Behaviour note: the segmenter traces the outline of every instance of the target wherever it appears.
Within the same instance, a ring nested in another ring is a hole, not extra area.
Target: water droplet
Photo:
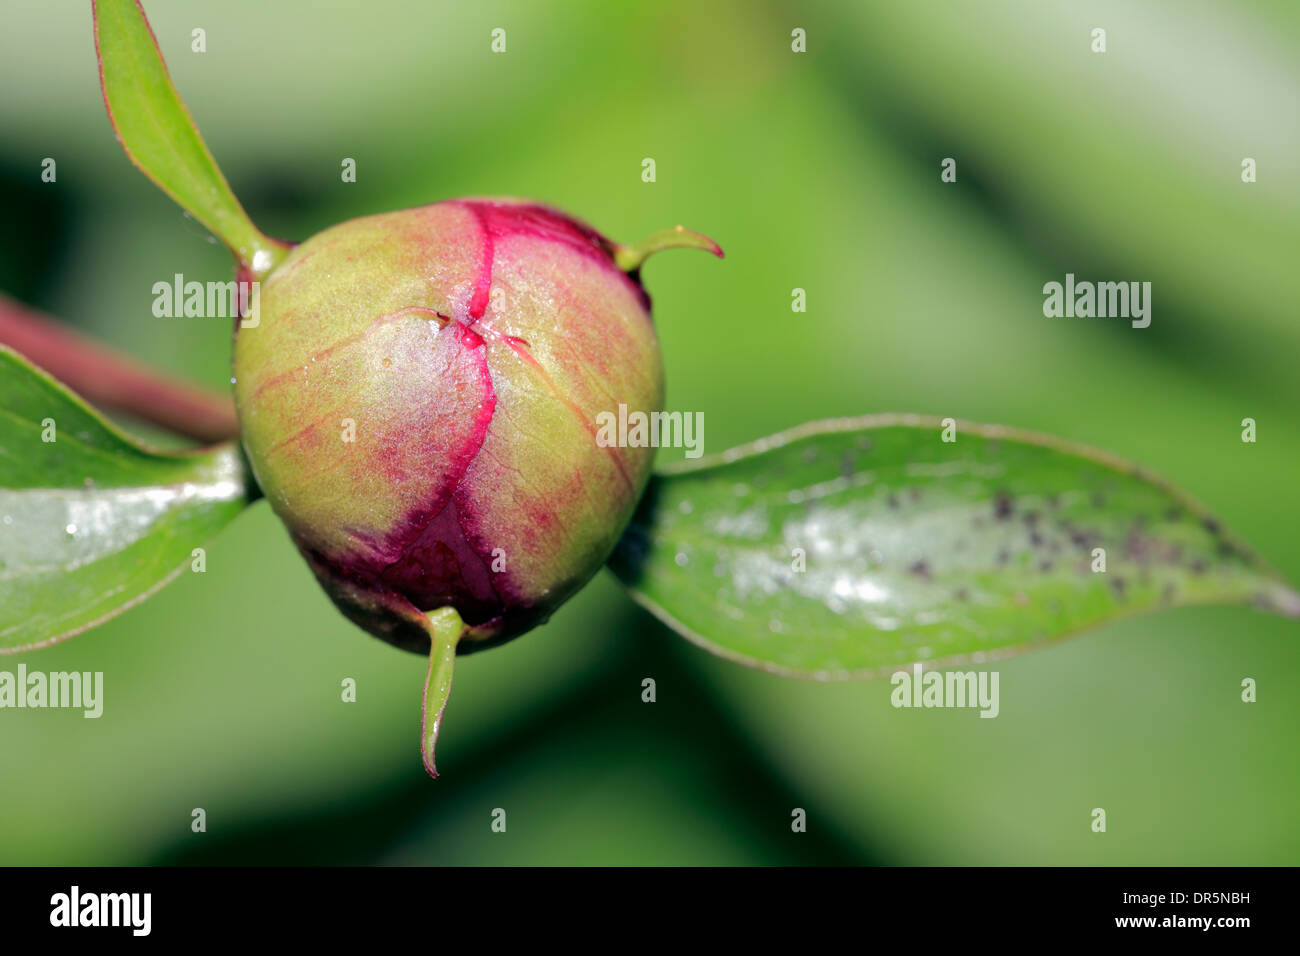
[[[6,526],[12,524],[12,517],[9,515],[3,515],[3,522]]]
[[[775,632],[779,632],[783,630],[783,626],[780,620],[774,617],[769,620],[768,626],[770,631]]]
[[[65,530],[66,534],[70,536],[75,534],[77,530],[75,523],[70,523],[66,525]]]
[[[392,363],[391,359],[386,357],[382,361],[383,367],[387,368],[391,367]]]
[[[689,560],[688,556],[683,552],[678,552],[675,556],[674,560],[677,566],[681,567],[685,567]]]
[[[693,511],[693,504],[688,500],[684,500],[679,503],[678,508],[679,512],[683,514],[691,514]]]

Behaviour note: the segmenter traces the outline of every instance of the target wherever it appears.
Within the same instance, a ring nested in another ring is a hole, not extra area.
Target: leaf
[[[250,479],[241,455],[233,443],[194,453],[168,454],[147,449],[110,424],[67,389],[9,349],[0,347],[0,655],[48,645],[105,621],[148,597],[190,563],[192,552],[239,513],[249,500]]]
[[[259,279],[283,258],[288,246],[263,235],[248,217],[231,190],[172,83],[153,34],[138,0],[93,0],[95,39],[104,102],[118,139],[131,161],[166,193],[228,245],[239,261]]]
[[[657,475],[610,563],[638,601],[671,627],[714,654],[778,674],[823,679],[878,676],[913,662],[986,661],[1019,653],[1116,618],[1164,607],[1217,603],[1248,603],[1279,613],[1300,617],[1300,596],[1187,496],[1127,462],[1046,436],[995,426],[957,423],[956,442],[941,441],[941,420],[916,416],[876,416],[814,423]],[[1093,571],[1097,548],[1105,549],[1105,572]]]

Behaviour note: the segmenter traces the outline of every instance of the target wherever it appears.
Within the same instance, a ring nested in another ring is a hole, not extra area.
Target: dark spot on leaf
[[[931,580],[932,576],[930,567],[925,560],[919,560],[908,567],[908,572],[927,581]]]
[[[1001,521],[1008,520],[1013,512],[1012,501],[1010,495],[1005,492],[1000,492],[995,496],[994,505],[994,514],[997,519]]]
[[[1003,565],[1007,564],[1010,559],[1010,553],[1008,549],[1004,548],[999,550],[996,556],[996,564]]]
[[[970,600],[970,594],[967,588],[959,588],[953,593],[956,600],[964,602]]]
[[[1101,508],[1105,506],[1105,496],[1100,492],[1094,492],[1091,497],[1091,505],[1095,508]]]
[[[1038,566],[1038,570],[1045,573],[1053,570],[1054,566],[1053,562],[1048,559],[1043,559]]]
[[[846,479],[850,479],[856,473],[855,459],[852,452],[846,452],[843,457],[841,467],[841,475]]]
[[[1212,534],[1217,535],[1221,532],[1221,526],[1214,518],[1205,518],[1202,522],[1203,527]]]
[[[912,502],[920,502],[922,495],[919,488],[914,487],[909,490],[909,497]]]
[[[1136,530],[1132,530],[1125,539],[1125,550],[1126,556],[1139,562],[1144,563],[1150,559],[1151,552],[1149,539],[1142,535]]]
[[[1033,547],[1042,547],[1044,540],[1041,534],[1036,530],[1031,532],[1030,537],[1030,542]]]
[[[1174,522],[1180,520],[1182,517],[1182,509],[1176,506],[1170,506],[1165,513],[1165,519],[1170,522]]]
[[[899,501],[896,495],[892,493],[890,493],[887,499],[887,506],[892,510],[897,510],[899,507]]]
[[[1030,510],[1024,514],[1024,520],[1029,526],[1036,526],[1040,518],[1039,512]]]
[[[1120,577],[1112,577],[1109,581],[1110,586],[1115,593],[1118,599],[1123,600],[1125,596],[1127,584],[1124,578]]]
[[[1207,564],[1202,560],[1198,559],[1191,562],[1189,566],[1191,571],[1196,575],[1203,575],[1207,570]]]

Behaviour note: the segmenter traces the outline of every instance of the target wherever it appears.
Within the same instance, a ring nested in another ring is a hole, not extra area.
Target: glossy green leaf
[[[1171,606],[1246,602],[1270,611],[1300,617],[1300,596],[1190,498],[1127,462],[1044,436],[1000,427],[957,423],[956,442],[942,441],[940,421],[911,415],[819,422],[658,475],[610,563],[641,603],[678,632],[718,655],[783,675],[833,679],[882,674],[911,662],[979,662],[1018,653],[1122,616]]]
[[[229,246],[240,262],[258,276],[263,275],[282,259],[287,246],[262,234],[252,223],[231,190],[172,83],[150,27],[137,0],[93,0],[96,46],[105,105],[119,140],[131,161],[164,191]]]
[[[187,454],[168,454],[147,449],[104,420],[76,396],[11,350],[0,347],[0,654],[47,645],[103,622],[146,598],[191,563],[193,552],[243,509],[250,493],[247,469],[235,444]]]

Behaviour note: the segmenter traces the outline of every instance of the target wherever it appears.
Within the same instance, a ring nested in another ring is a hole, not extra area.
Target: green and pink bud
[[[262,283],[255,313],[235,337],[234,386],[244,443],[258,483],[334,602],[361,627],[401,648],[430,653],[430,689],[440,712],[450,683],[450,656],[511,639],[542,622],[602,566],[632,514],[649,478],[653,448],[608,446],[596,442],[597,414],[620,406],[658,412],[663,404],[663,367],[639,264],[650,252],[678,244],[722,252],[711,241],[680,229],[655,235],[638,247],[616,246],[594,230],[546,206],[512,200],[458,200],[342,223],[301,244]],[[426,763],[431,771],[437,718],[426,713]],[[447,688],[438,690],[441,659]]]

